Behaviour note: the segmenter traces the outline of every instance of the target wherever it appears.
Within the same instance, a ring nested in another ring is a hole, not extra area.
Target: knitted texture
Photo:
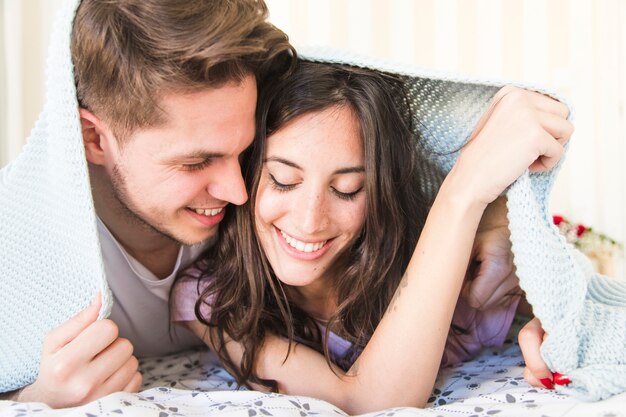
[[[37,375],[43,336],[90,303],[99,290],[103,295],[102,318],[109,314],[112,301],[106,282],[97,233],[95,213],[82,141],[69,44],[72,23],[78,0],[67,0],[57,20],[49,52],[45,107],[20,156],[0,173],[0,324],[0,391],[9,391],[33,382]],[[520,280],[537,315],[550,335],[541,351],[552,370],[566,374],[573,381],[569,386],[556,388],[586,399],[598,399],[626,390],[626,283],[595,275],[587,261],[561,238],[550,220],[546,202],[556,170],[546,174],[526,174],[508,190],[509,217],[515,262]],[[432,196],[455,161],[459,151],[502,83],[448,76],[328,51],[309,51],[306,59],[350,64],[397,74],[408,84],[410,110],[415,115],[421,161],[419,184]]]
[[[45,106],[22,152],[14,162],[0,171],[0,334],[0,392],[11,391],[33,382],[37,375],[43,336],[92,302],[99,290],[103,296],[102,318],[110,312],[111,298],[106,285],[96,226],[96,220],[82,141],[70,51],[70,32],[77,1],[69,1],[57,18],[48,57]]]
[[[552,181],[551,176],[526,174],[515,183],[508,192],[509,224],[516,266],[521,285],[548,335],[541,347],[543,358],[551,369],[568,376],[572,383],[567,386],[557,386],[557,390],[571,394],[584,400],[598,400],[626,391],[626,281],[604,277],[594,272],[591,262],[571,245],[552,223],[547,208],[547,197]]]

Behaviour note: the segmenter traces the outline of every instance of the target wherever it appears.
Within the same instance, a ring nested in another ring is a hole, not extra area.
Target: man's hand
[[[515,273],[511,248],[510,235],[508,228],[506,201],[505,197],[501,197],[488,206],[479,226],[474,244],[471,264],[461,294],[464,300],[473,308],[483,311],[498,306],[508,304],[512,298],[521,295],[521,291],[519,287],[519,281]]]
[[[81,405],[117,391],[137,392],[143,379],[138,371],[138,360],[132,355],[133,347],[129,341],[118,337],[118,328],[112,320],[96,320],[102,303],[99,295],[97,300],[84,310],[48,334],[44,339],[39,374],[35,382],[21,390],[16,399],[23,402],[30,401],[43,402],[54,408],[61,408]]]

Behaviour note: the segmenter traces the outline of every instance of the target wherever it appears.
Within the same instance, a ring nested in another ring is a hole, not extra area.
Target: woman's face
[[[354,242],[364,223],[366,205],[364,186],[365,177],[363,149],[357,119],[348,106],[335,106],[319,112],[304,114],[294,119],[268,138],[266,153],[256,199],[255,217],[257,235],[264,251],[277,277],[286,284],[301,287],[317,288],[324,285],[325,273],[341,252]]]

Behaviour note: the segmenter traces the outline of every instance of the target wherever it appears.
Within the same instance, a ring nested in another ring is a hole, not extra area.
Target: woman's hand
[[[540,347],[547,335],[543,329],[541,323],[538,318],[534,318],[524,326],[519,332],[518,339],[521,351],[526,364],[524,372],[524,377],[529,384],[536,387],[544,387],[550,389],[554,389],[554,384],[561,385],[566,385],[571,382],[567,377],[556,372],[552,373],[542,358],[540,352]]]
[[[547,171],[555,166],[563,154],[564,146],[573,132],[573,126],[567,119],[569,112],[567,106],[545,95],[506,85],[496,94],[489,109],[481,119],[468,142],[461,151],[459,158],[449,175],[455,178],[456,187],[463,193],[470,193],[474,201],[486,205],[492,202],[528,168],[531,172]]]

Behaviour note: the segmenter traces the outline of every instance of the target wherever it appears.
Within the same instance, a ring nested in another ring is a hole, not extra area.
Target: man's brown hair
[[[278,76],[295,62],[295,52],[286,35],[267,21],[268,11],[263,0],[82,0],[75,16],[71,40],[71,47],[79,105],[90,110],[109,123],[119,140],[138,128],[158,125],[164,121],[164,115],[158,104],[160,96],[167,93],[192,91],[240,81],[248,74],[255,75],[258,81],[269,74]]]

